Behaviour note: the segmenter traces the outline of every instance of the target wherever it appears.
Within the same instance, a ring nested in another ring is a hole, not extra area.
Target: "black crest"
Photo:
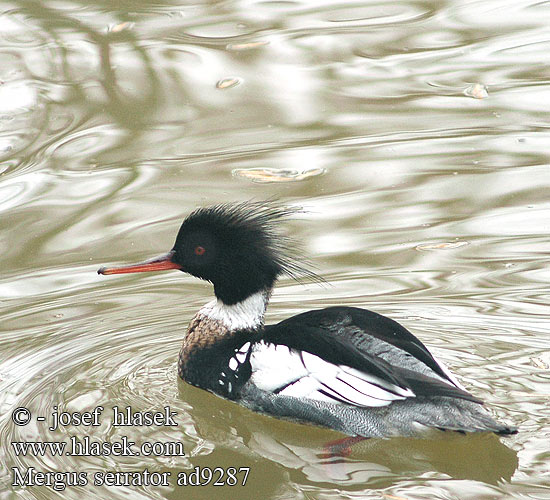
[[[300,208],[290,207],[271,202],[245,202],[236,204],[224,204],[198,209],[189,215],[184,221],[180,229],[173,249],[174,253],[172,260],[181,265],[182,270],[213,283],[217,297],[227,304],[233,304],[241,301],[256,292],[272,287],[278,276],[285,274],[295,279],[306,278],[322,281],[317,275],[301,265],[296,258],[296,252],[288,238],[280,234],[278,226],[282,220],[301,212]]]

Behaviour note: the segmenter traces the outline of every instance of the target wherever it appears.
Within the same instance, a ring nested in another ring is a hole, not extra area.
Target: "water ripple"
[[[186,471],[197,465],[255,465],[250,490],[255,498],[318,496],[324,498],[471,498],[545,495],[549,425],[548,288],[548,127],[546,113],[550,79],[541,64],[548,52],[547,5],[536,0],[468,2],[259,2],[255,0],[233,3],[126,2],[124,9],[110,2],[7,0],[0,13],[0,225],[2,229],[0,292],[0,437],[2,490],[27,498],[54,498],[53,490],[13,489],[10,467],[88,471],[140,469]],[[337,434],[264,418],[177,381],[176,358],[188,319],[212,295],[210,286],[178,273],[107,278],[95,274],[101,264],[136,261],[170,249],[181,218],[196,207],[223,201],[275,198],[306,208],[304,215],[287,226],[328,283],[325,287],[282,280],[273,297],[267,320],[272,323],[304,310],[345,303],[374,310],[397,319],[419,336],[501,418],[520,426],[520,434],[503,444],[491,436],[446,440],[366,442],[352,457],[329,461],[321,457],[323,445]],[[180,441],[186,446],[186,457],[16,457],[9,441],[67,439],[72,435],[109,439]],[[22,428],[10,424],[11,409],[25,405],[35,414],[49,415],[53,407],[82,412],[103,404],[107,416],[99,428],[70,427],[51,432],[34,422]],[[178,412],[179,428],[112,428],[109,409],[114,405],[152,411],[167,405]],[[174,485],[168,488],[110,489],[108,498],[180,498],[184,491]],[[105,496],[105,490],[92,485],[65,489],[63,498]],[[245,182],[233,172],[282,179],[294,172],[302,182]],[[471,88],[487,90],[473,100]],[[209,488],[192,493],[212,498]]]

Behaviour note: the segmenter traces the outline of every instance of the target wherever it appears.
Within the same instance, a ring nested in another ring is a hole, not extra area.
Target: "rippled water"
[[[229,498],[378,499],[550,498],[550,376],[548,291],[550,94],[550,3],[537,1],[297,2],[57,1],[5,0],[0,8],[0,309],[0,498],[209,498],[221,492]],[[136,261],[170,249],[181,218],[196,207],[220,202],[274,197],[309,210],[287,226],[329,285],[280,283],[267,316],[273,322],[307,309],[345,303],[367,307],[399,320],[426,342],[501,419],[519,426],[519,435],[501,441],[492,436],[455,436],[432,440],[371,440],[357,446],[350,458],[324,459],[323,445],[341,435],[259,416],[177,381],[175,366],[183,331],[192,314],[211,297],[211,287],[179,273],[101,277],[95,273],[100,264]],[[47,487],[12,487],[12,467],[45,471],[151,471],[190,472],[196,467],[251,467],[246,487],[149,487],[76,486],[59,492]],[[17,456],[11,443],[23,441],[62,441],[88,435],[97,440],[175,441],[184,443],[186,457],[135,457]],[[49,415],[54,405],[65,411],[89,411],[101,404],[107,409],[99,427],[70,426],[51,432],[37,420],[19,428],[10,421],[13,409],[25,406],[35,415]],[[110,408],[115,405],[143,411],[168,407],[177,412],[178,427],[111,427]]]

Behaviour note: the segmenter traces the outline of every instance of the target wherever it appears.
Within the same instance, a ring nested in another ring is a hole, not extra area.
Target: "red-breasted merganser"
[[[396,322],[379,314],[361,308],[340,306],[305,312],[273,325],[264,325],[264,315],[274,285],[280,275],[316,277],[288,253],[287,241],[276,232],[276,224],[299,210],[270,203],[248,202],[237,204],[224,204],[196,210],[183,221],[173,248],[169,253],[142,263],[120,267],[101,267],[98,274],[116,274],[177,269],[212,283],[216,299],[202,307],[190,322],[179,356],[178,375],[187,382],[264,414],[328,427],[356,437],[416,436],[431,428],[464,432],[493,432],[500,435],[513,434],[518,430],[494,420],[479,399],[470,394],[412,333]]]

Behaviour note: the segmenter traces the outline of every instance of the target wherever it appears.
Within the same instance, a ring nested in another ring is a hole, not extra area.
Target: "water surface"
[[[550,376],[548,290],[549,199],[550,5],[539,1],[217,2],[135,1],[110,2],[6,0],[0,10],[0,280],[0,498],[210,498],[221,491],[229,498],[374,499],[439,499],[550,498]],[[357,446],[349,458],[324,459],[323,444],[342,436],[330,431],[283,422],[257,415],[177,381],[176,358],[187,321],[213,295],[210,286],[180,273],[100,277],[95,273],[100,264],[138,261],[170,249],[181,219],[196,207],[222,202],[275,198],[308,210],[287,225],[288,234],[298,241],[328,286],[280,281],[267,316],[270,323],[307,309],[345,303],[372,309],[400,321],[422,339],[500,419],[520,427],[519,435],[500,440],[493,436],[444,436],[431,440],[372,440]],[[11,442],[66,441],[72,436],[107,441],[182,442],[186,456],[93,457],[16,455]],[[49,471],[169,471],[172,479],[168,486],[123,487],[78,486],[59,491],[46,486],[12,487],[13,468]],[[106,409],[100,427],[69,426],[52,432],[35,419],[20,428],[10,420],[14,408],[26,407],[35,415],[49,415],[54,406],[67,411],[89,411],[102,404]],[[250,467],[246,487],[177,487],[173,478],[196,467]],[[110,418],[112,406],[156,411],[168,406],[177,413],[178,427],[112,427]]]

